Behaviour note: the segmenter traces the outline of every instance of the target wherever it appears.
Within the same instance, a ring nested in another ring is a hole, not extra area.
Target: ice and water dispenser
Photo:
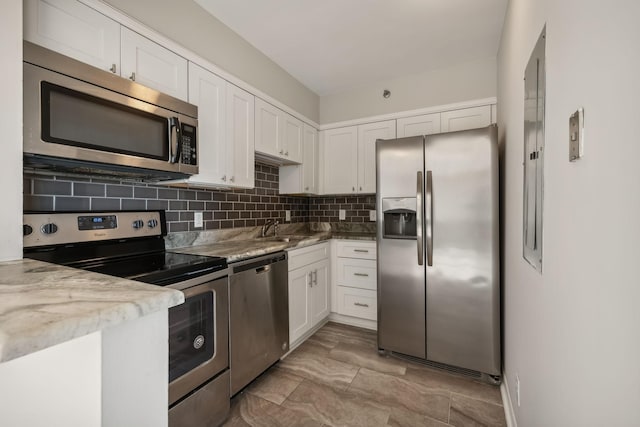
[[[416,239],[416,198],[383,198],[382,202],[384,229],[383,238],[396,239]]]

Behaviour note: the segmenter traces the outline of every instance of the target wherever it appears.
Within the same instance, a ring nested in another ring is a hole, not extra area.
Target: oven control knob
[[[158,225],[158,221],[155,219],[150,219],[148,222],[148,227],[150,228],[154,228]]]
[[[134,222],[133,220],[132,227],[135,229],[140,229],[144,227],[144,221],[142,220],[135,220]]]
[[[33,229],[30,225],[24,224],[23,227],[23,236],[27,236],[33,233]]]
[[[58,227],[56,224],[52,223],[46,223],[48,224],[44,224],[41,228],[42,233],[47,234],[53,234],[57,232],[58,228]]]

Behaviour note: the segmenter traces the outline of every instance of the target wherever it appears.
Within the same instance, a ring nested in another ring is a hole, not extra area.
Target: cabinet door
[[[441,128],[442,132],[458,131],[485,127],[491,125],[491,106],[487,105],[487,106],[476,107],[452,111],[448,111],[441,113]]]
[[[303,160],[302,169],[303,173],[302,186],[303,193],[317,194],[318,190],[318,131],[314,128],[304,123],[303,138]]]
[[[311,325],[314,326],[324,319],[329,315],[330,311],[329,261],[328,259],[314,264],[308,268],[312,271],[312,275],[311,308]]]
[[[120,74],[120,24],[114,21],[85,5],[74,0],[24,0],[24,39],[98,68]]]
[[[357,126],[347,127],[327,130],[322,132],[321,143],[321,147],[323,159],[322,171],[323,183],[323,194],[335,194],[356,193],[357,175],[358,130]]]
[[[289,324],[289,340],[290,344],[294,342],[312,328],[312,321],[310,309],[312,273],[309,268],[301,268],[289,272],[288,279]]]
[[[303,122],[285,112],[282,112],[283,118],[283,141],[282,148],[277,151],[289,162],[298,163],[302,163],[303,157],[303,139],[304,129]]]
[[[190,178],[191,181],[221,185],[227,185],[227,141],[225,137],[226,122],[225,118],[226,108],[226,81],[207,70],[193,63],[189,63],[189,102],[198,106],[198,141],[199,163],[199,174]]]
[[[283,126],[282,124],[283,116],[281,110],[275,107],[259,98],[255,98],[255,151],[266,154],[281,157],[278,153],[278,149],[281,144],[280,140],[282,136],[280,134]]]
[[[398,138],[433,134],[440,133],[441,129],[441,113],[435,113],[433,114],[429,114],[404,118],[398,119],[397,122],[397,136]]]
[[[389,121],[377,122],[358,126],[358,184],[357,193],[376,193],[376,139],[392,139],[396,137],[396,123],[394,119]]]
[[[188,97],[188,71],[187,60],[152,41],[122,26],[121,39],[121,56],[122,76],[167,94],[186,101]]]
[[[230,171],[229,184],[236,187],[253,188],[255,184],[254,123],[254,105],[255,101],[253,95],[227,82],[226,102],[227,106],[226,116],[227,124],[226,128],[228,145],[228,165],[232,165],[234,171]]]

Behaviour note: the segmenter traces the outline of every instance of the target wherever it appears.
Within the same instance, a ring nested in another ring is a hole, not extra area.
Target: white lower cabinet
[[[289,252],[288,299],[289,303],[289,336],[290,348],[294,348],[296,343],[330,314],[330,288],[329,284],[330,272],[329,244],[326,242],[304,248],[291,250]]]
[[[371,321],[377,321],[377,276],[376,253],[376,243],[371,241],[339,240],[336,244],[333,260],[334,270],[334,276],[333,290],[334,294],[332,311],[339,315]],[[348,320],[344,316],[342,320]]]

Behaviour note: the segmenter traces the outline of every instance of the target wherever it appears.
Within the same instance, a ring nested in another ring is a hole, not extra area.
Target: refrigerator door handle
[[[426,206],[425,213],[425,225],[427,261],[428,266],[433,266],[433,202],[432,179],[432,171],[426,171],[426,191],[425,202]]]
[[[417,247],[418,265],[423,265],[424,263],[423,237],[422,222],[422,214],[423,184],[423,175],[422,171],[418,171],[417,174],[416,209],[416,233]]]

